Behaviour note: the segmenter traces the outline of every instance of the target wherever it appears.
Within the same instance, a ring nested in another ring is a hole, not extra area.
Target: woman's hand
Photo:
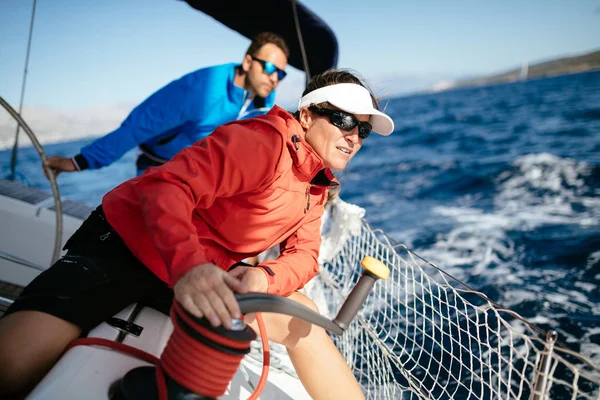
[[[268,289],[268,280],[264,271],[259,268],[253,267],[247,267],[239,266],[228,272],[233,277],[241,280],[241,282],[247,285],[249,291],[267,293]]]
[[[248,291],[248,286],[235,277],[229,274],[213,264],[203,264],[193,268],[177,281],[174,287],[174,296],[185,309],[198,318],[206,317],[214,328],[222,324],[227,330],[232,328],[232,318],[241,319],[239,306],[234,296],[233,291],[244,293]]]

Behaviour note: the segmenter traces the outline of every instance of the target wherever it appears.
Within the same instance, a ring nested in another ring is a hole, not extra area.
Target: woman
[[[70,342],[133,302],[164,300],[170,305],[172,293],[182,306],[197,317],[205,317],[215,326],[231,327],[232,319],[241,317],[233,292],[257,291],[286,296],[316,310],[316,305],[297,291],[317,273],[320,222],[329,189],[338,185],[329,169],[343,170],[372,130],[387,136],[393,131],[393,120],[378,110],[376,99],[353,74],[343,71],[330,71],[314,77],[304,92],[295,116],[276,106],[265,116],[223,125],[211,135],[179,153],[169,162],[122,184],[104,196],[103,201],[65,245],[69,253],[28,285],[0,322],[0,364],[14,367],[0,369],[0,393],[24,393],[46,374]],[[269,339],[285,345],[300,379],[311,396],[316,399],[354,399],[363,397],[360,387],[346,363],[324,330],[301,321],[277,314],[264,314]],[[280,243],[281,255],[275,260],[265,261],[255,268],[234,265],[271,247]],[[250,315],[246,319],[255,327]]]

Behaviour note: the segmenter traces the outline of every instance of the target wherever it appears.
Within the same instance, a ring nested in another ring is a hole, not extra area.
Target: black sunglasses
[[[361,122],[353,115],[340,110],[337,110],[325,108],[320,108],[316,106],[310,106],[307,108],[311,111],[323,116],[329,116],[331,123],[337,127],[345,131],[352,131],[358,125],[358,135],[361,139],[365,139],[370,135],[372,128],[371,124],[367,122]]]
[[[261,64],[263,70],[267,75],[271,75],[275,72],[277,72],[277,76],[279,81],[283,80],[286,76],[287,75],[286,71],[283,70],[277,67],[271,62],[262,60],[257,58],[253,56],[251,56],[252,60],[256,61]]]

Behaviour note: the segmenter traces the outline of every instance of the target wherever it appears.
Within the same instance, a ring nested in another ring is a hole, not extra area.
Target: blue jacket
[[[139,146],[144,153],[165,161],[170,159],[179,151],[212,133],[216,127],[232,120],[249,118],[266,113],[274,104],[274,91],[265,99],[258,98],[253,101],[248,100],[248,92],[234,85],[235,69],[239,64],[230,63],[196,70],[168,84],[154,93],[132,111],[119,128],[98,139],[81,149],[81,154],[74,157],[80,169],[96,169],[113,163],[134,147]]]

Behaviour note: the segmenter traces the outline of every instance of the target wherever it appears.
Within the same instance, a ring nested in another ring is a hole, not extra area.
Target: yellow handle
[[[370,256],[366,256],[362,259],[361,264],[363,268],[377,277],[384,280],[389,277],[390,271],[388,267],[382,262]]]

